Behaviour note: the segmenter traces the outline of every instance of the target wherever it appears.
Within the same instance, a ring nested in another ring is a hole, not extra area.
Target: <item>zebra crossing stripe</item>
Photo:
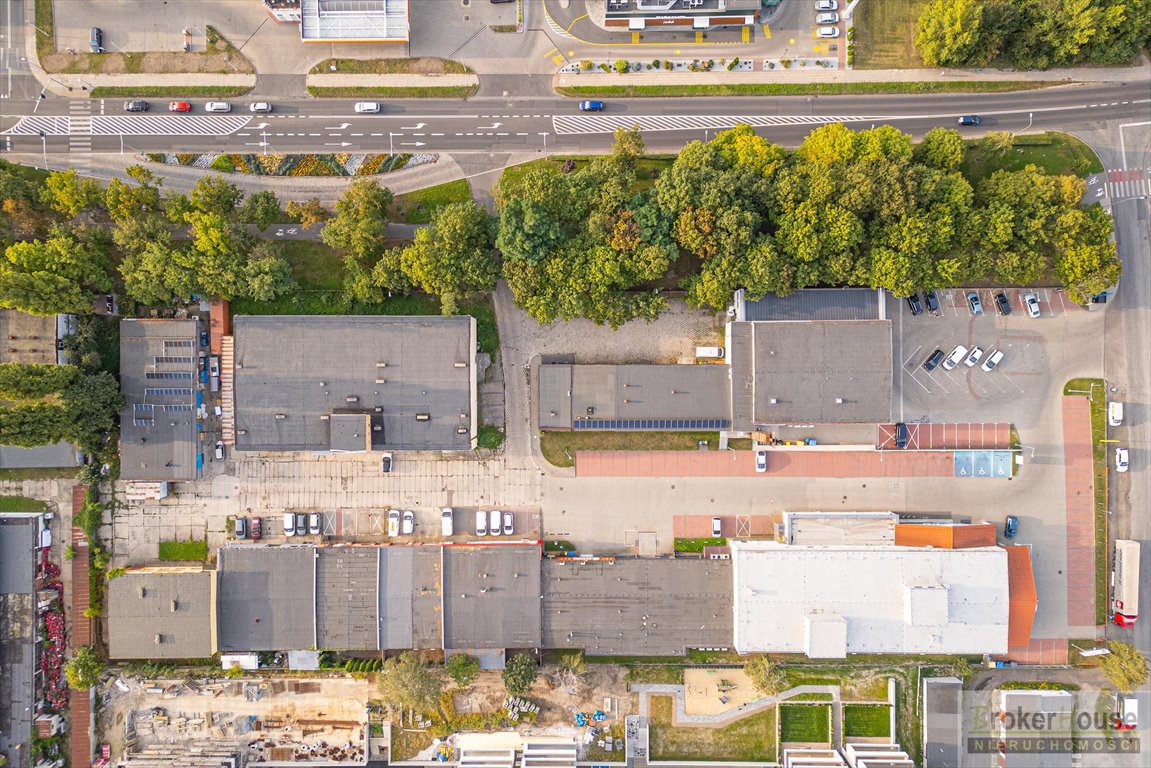
[[[1113,169],[1107,172],[1109,196],[1113,199],[1124,199],[1147,196],[1151,193],[1151,169],[1129,169],[1125,170]]]

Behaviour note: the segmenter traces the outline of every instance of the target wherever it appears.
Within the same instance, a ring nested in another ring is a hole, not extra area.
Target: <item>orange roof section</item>
[[[972,524],[931,524],[897,523],[895,527],[895,545],[899,546],[955,549],[996,546],[996,526],[990,523]]]
[[[1004,546],[1008,556],[1009,609],[1008,648],[1027,647],[1029,644],[1038,601],[1031,561],[1029,545]]]
[[[230,334],[230,313],[228,301],[217,299],[210,304],[210,353],[214,355],[221,354],[223,337]]]

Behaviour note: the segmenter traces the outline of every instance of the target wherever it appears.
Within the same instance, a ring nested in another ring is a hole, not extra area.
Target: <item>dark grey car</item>
[[[300,512],[302,513],[296,513],[295,518],[295,532],[297,536],[307,535],[308,531],[308,527],[307,514]]]

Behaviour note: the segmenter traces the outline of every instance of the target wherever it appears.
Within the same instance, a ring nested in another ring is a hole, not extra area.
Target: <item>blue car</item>
[[[1004,527],[1004,538],[1011,539],[1016,536],[1018,528],[1018,518],[1014,515],[1009,515],[1006,519]]]
[[[599,112],[604,110],[604,102],[596,100],[586,100],[579,103],[579,110],[587,112]]]

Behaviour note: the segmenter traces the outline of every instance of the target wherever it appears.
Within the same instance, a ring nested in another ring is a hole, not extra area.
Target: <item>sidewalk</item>
[[[708,72],[634,72],[623,75],[603,72],[597,69],[580,74],[557,74],[552,80],[556,88],[579,86],[697,85],[779,83],[915,82],[994,82],[1027,80],[1057,83],[1109,83],[1116,82],[1145,84],[1151,81],[1151,63],[1136,67],[1057,69],[1040,72],[1025,72],[1012,70],[974,69],[851,70],[808,68],[798,72],[796,68],[751,72],[718,71]]]

